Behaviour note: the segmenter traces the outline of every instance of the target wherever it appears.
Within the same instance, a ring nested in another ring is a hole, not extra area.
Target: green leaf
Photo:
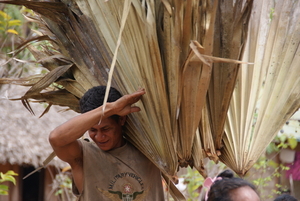
[[[7,185],[0,185],[0,190],[4,190],[7,191],[9,189]]]
[[[8,191],[2,190],[0,190],[0,195],[8,195]]]
[[[281,168],[284,170],[289,170],[290,168],[291,167],[285,166]]]
[[[8,23],[8,27],[15,26],[20,26],[21,25],[21,21],[19,20],[10,20]]]
[[[291,148],[291,149],[295,149],[297,145],[298,144],[297,139],[293,138],[288,138],[287,141],[288,139],[288,143]]]
[[[10,170],[5,173],[7,175],[18,176],[18,173],[13,172],[15,171]]]
[[[0,16],[1,16],[6,20],[10,20],[11,18],[8,14],[0,10]]]
[[[279,148],[274,144],[276,143],[271,142],[273,143],[270,143],[266,150],[267,153],[270,154],[274,152],[278,152],[279,150]]]
[[[9,29],[5,32],[14,34],[18,35],[18,32],[17,31],[12,29]]]
[[[274,162],[276,161],[270,160],[268,161],[268,165],[274,168],[278,167],[278,163]]]
[[[2,178],[6,181],[9,181],[12,182],[15,186],[16,182],[16,181],[14,177],[9,175],[4,175]]]
[[[280,138],[279,136],[280,141],[284,143],[286,141],[287,137],[286,135],[280,135]]]
[[[61,193],[63,192],[62,189],[60,189],[56,191],[55,195],[63,194]]]
[[[191,190],[194,191],[200,187],[197,185],[195,185],[191,187]]]

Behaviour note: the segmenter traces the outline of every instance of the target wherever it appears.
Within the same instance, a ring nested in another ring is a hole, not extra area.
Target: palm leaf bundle
[[[221,148],[221,142],[226,113],[233,88],[239,64],[233,60],[223,60],[212,56],[216,56],[233,59],[240,59],[246,32],[245,24],[248,20],[252,2],[236,1],[228,1],[224,2],[214,1],[147,1],[127,0],[122,2],[110,0],[106,2],[90,0],[80,1],[69,1],[65,0],[60,2],[1,1],[8,3],[24,5],[38,13],[37,21],[44,27],[44,34],[30,41],[44,39],[51,42],[53,48],[45,47],[43,52],[37,51],[30,47],[36,57],[50,72],[36,83],[32,87],[22,98],[25,105],[30,108],[26,100],[32,98],[48,101],[37,97],[51,92],[39,93],[53,82],[63,87],[50,93],[57,93],[58,99],[68,93],[76,98],[80,98],[87,89],[100,84],[111,84],[119,89],[123,94],[133,92],[139,87],[146,87],[147,93],[138,105],[142,108],[142,112],[131,115],[127,128],[128,138],[169,177],[173,178],[176,174],[179,165],[183,167],[189,166],[196,167],[203,175],[202,159],[208,154],[217,161],[217,152],[214,147]],[[57,100],[52,99],[50,104],[58,104]],[[23,48],[29,43],[23,43],[19,49]],[[201,112],[205,105],[207,110]],[[215,77],[211,81],[211,74]],[[69,105],[67,100],[64,105]],[[66,94],[58,94],[62,91]],[[238,28],[237,32],[233,31]]]

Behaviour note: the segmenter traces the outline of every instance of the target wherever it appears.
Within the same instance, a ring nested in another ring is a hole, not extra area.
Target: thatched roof
[[[52,149],[48,141],[48,136],[51,130],[76,114],[72,111],[62,112],[57,112],[63,108],[51,107],[49,112],[39,119],[39,117],[45,109],[43,105],[36,103],[30,103],[35,113],[35,116],[29,113],[29,111],[22,105],[21,101],[10,101],[5,97],[14,98],[21,97],[27,88],[16,86],[1,86],[0,93],[0,151],[1,155],[0,159],[0,163],[5,164],[3,163],[18,164],[29,164],[37,167],[42,165],[44,161],[52,151]],[[66,163],[64,163],[56,157],[51,163],[52,164],[61,167],[66,166]]]

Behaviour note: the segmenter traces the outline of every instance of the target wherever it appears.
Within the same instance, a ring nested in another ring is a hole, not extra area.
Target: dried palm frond
[[[213,43],[213,55],[223,58],[228,58],[240,60],[242,55],[244,43],[245,43],[248,29],[244,26],[248,23],[253,1],[236,1],[233,7],[233,2],[225,1],[220,5],[220,13],[218,13],[219,18],[216,20],[215,31],[220,34],[214,34],[214,41],[220,41],[220,43]],[[215,63],[213,68],[210,85],[207,98],[207,104],[212,132],[216,148],[218,150],[222,148],[222,140],[224,132],[224,127],[226,116],[235,82],[239,68],[239,65],[234,63]]]
[[[232,98],[225,129],[226,133],[224,140],[224,148],[220,157],[223,162],[229,165],[239,174],[244,175],[257,160],[284,124],[300,106],[300,54],[299,50],[300,40],[300,26],[299,22],[300,16],[300,5],[299,1],[278,1],[276,2],[264,0],[262,1],[255,1],[254,7],[255,11],[251,17],[249,27],[250,32],[248,42],[245,48],[244,59],[254,62],[254,66],[242,66],[238,78],[237,85]],[[274,7],[274,13],[271,11]]]

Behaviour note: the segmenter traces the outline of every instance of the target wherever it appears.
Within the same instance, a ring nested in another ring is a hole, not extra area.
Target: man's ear
[[[121,116],[119,117],[119,121],[122,127],[123,125],[124,127],[127,117],[128,116]]]

